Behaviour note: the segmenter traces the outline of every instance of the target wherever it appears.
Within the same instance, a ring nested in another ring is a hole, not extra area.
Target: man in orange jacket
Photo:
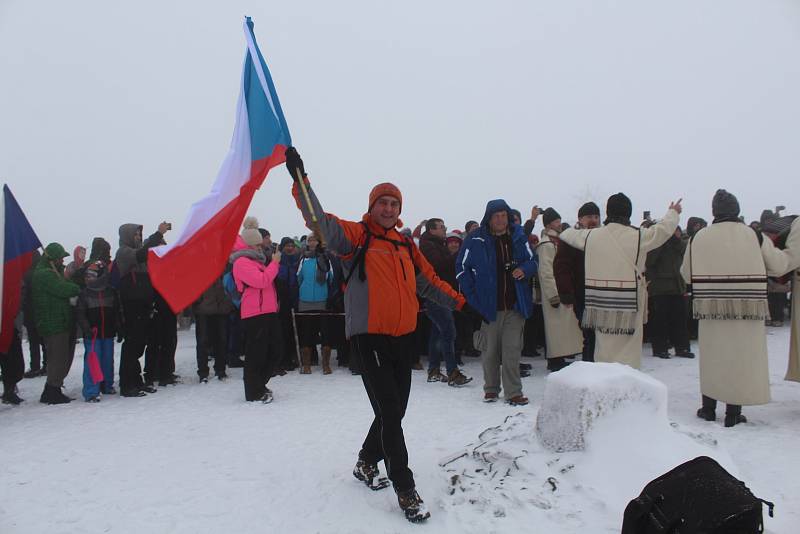
[[[354,354],[362,368],[362,379],[375,416],[360,452],[353,475],[374,490],[383,489],[391,482],[397,494],[399,504],[409,522],[425,521],[430,515],[416,490],[413,475],[408,466],[408,456],[402,426],[411,387],[411,344],[419,310],[417,294],[449,309],[458,309],[473,315],[478,314],[466,304],[465,298],[436,276],[433,268],[411,240],[399,234],[402,194],[394,184],[384,183],[375,186],[370,193],[367,212],[359,222],[342,220],[325,212],[309,184],[302,160],[294,147],[286,151],[286,165],[295,182],[292,191],[309,229],[313,226],[313,216],[298,184],[298,171],[307,187],[310,203],[326,246],[342,257],[346,273],[345,306],[346,335],[351,341]],[[379,476],[378,463],[383,459],[388,471],[388,480]]]

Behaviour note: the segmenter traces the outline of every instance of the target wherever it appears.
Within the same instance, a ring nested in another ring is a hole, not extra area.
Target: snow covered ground
[[[619,532],[624,505],[650,480],[681,461],[703,453],[716,457],[759,496],[776,503],[776,518],[765,518],[768,533],[798,532],[800,488],[800,384],[784,382],[789,329],[768,329],[773,402],[767,406],[744,408],[750,423],[730,429],[695,418],[699,400],[697,360],[651,358],[646,346],[642,370],[669,386],[669,416],[674,428],[657,434],[638,430],[650,427],[636,415],[599,426],[588,451],[557,454],[537,449],[532,434],[544,387],[544,361],[532,358],[534,373],[522,383],[532,405],[522,408],[482,403],[480,367],[476,359],[467,359],[465,372],[477,379],[462,390],[425,382],[425,372],[415,371],[410,404],[404,427],[418,489],[433,513],[427,525],[411,525],[402,517],[391,489],[373,493],[352,478],[351,469],[372,415],[359,378],[340,368],[330,376],[289,374],[271,381],[276,401],[270,405],[244,403],[240,369],[231,370],[231,380],[200,385],[196,381],[193,332],[180,332],[177,364],[186,383],[137,400],[106,396],[99,405],[77,401],[61,407],[38,404],[44,378],[22,380],[19,394],[28,401],[18,408],[0,405],[0,533],[219,533],[223,532],[342,533],[436,532],[440,533]],[[496,492],[485,484],[476,503],[450,494],[451,474],[441,464],[478,444],[481,431],[500,426],[482,436],[496,437],[494,453],[501,459],[525,448],[525,484],[509,479],[508,486]],[[82,358],[77,359],[67,383],[67,394],[79,398]]]

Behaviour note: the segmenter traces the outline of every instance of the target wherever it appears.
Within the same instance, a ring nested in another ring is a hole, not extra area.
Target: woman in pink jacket
[[[244,387],[246,400],[268,403],[273,400],[272,392],[266,386],[275,365],[280,357],[282,344],[276,291],[274,281],[278,273],[280,258],[280,252],[273,254],[269,263],[262,247],[262,238],[257,228],[245,228],[235,245],[230,260],[233,266],[233,275],[238,291],[242,294],[240,310],[245,339]]]

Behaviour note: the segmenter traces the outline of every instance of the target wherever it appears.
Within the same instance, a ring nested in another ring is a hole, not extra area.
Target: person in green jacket
[[[45,247],[45,251],[35,269],[32,280],[32,296],[37,329],[43,338],[48,357],[47,379],[39,402],[50,404],[68,403],[72,400],[61,392],[61,388],[71,366],[73,352],[69,346],[72,308],[69,300],[80,294],[80,287],[64,277],[64,258],[69,255],[60,243],[52,243]]]

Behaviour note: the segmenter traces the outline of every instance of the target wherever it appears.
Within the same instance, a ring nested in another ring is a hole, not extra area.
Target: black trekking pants
[[[142,388],[144,384],[141,374],[141,366],[139,360],[144,353],[150,334],[152,305],[150,301],[128,300],[122,302],[124,314],[124,340],[121,351],[119,373],[119,385],[121,392]]]
[[[245,395],[247,401],[259,400],[265,394],[266,386],[282,356],[282,338],[281,323],[278,313],[269,313],[241,319],[245,334],[245,358],[243,376]]]
[[[686,318],[686,303],[682,295],[659,295],[651,297],[653,314],[650,318],[650,336],[653,354],[666,353],[669,345],[667,341],[671,341],[675,348],[676,352],[688,351],[690,347],[688,329]]]
[[[388,476],[397,491],[406,491],[415,487],[412,471],[408,468],[408,455],[402,427],[402,420],[406,412],[411,384],[412,349],[414,341],[413,334],[398,337],[372,334],[363,334],[352,337],[353,356],[359,360],[362,380],[374,412],[375,416],[359,453],[359,458],[369,463],[377,463],[384,459]]]
[[[15,328],[10,346],[7,353],[0,355],[0,371],[2,371],[2,380],[4,388],[4,393],[9,393],[13,392],[17,384],[23,377],[25,364],[20,337],[20,333]]]
[[[175,370],[175,355],[177,347],[177,316],[173,313],[164,300],[157,297],[155,304],[155,312],[153,316],[150,335],[145,356],[144,376],[147,383],[161,382],[166,384],[172,382],[172,376]]]
[[[209,374],[209,355],[214,357],[214,369],[217,376],[225,375],[227,359],[227,335],[229,318],[227,314],[196,314],[195,319],[197,373],[200,378],[207,378]]]

